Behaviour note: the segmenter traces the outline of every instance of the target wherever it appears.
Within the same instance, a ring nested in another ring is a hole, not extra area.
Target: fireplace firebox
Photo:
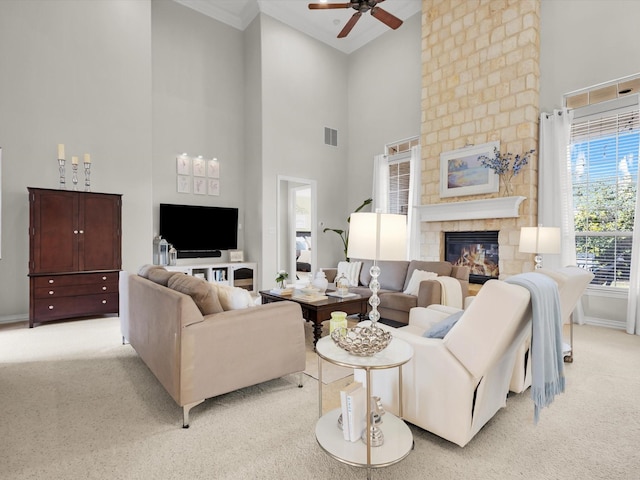
[[[445,260],[457,266],[468,266],[470,270],[469,283],[483,284],[490,279],[497,279],[499,276],[499,254],[498,231],[467,231],[465,232],[445,232],[444,238],[445,244]]]

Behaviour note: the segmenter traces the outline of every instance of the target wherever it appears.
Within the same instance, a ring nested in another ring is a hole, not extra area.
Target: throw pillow
[[[342,261],[338,263],[336,279],[340,277],[341,274],[344,274],[348,281],[350,287],[357,287],[359,283],[360,269],[361,271],[362,263],[363,262],[357,261],[350,262]]]
[[[138,275],[144,278],[148,279],[150,271],[157,269],[160,269],[165,270],[163,266],[151,264],[146,264],[139,268]]]
[[[196,305],[203,315],[223,312],[223,309],[218,298],[205,280],[184,274],[170,276],[167,287],[191,296]]]
[[[434,325],[423,334],[423,337],[430,338],[436,338],[443,339],[446,335],[457,322],[461,317],[464,313],[464,309],[459,312],[457,312],[442,320]]]
[[[219,300],[223,310],[225,311],[238,309],[242,309],[255,306],[255,302],[249,291],[245,289],[221,284],[211,284],[211,288]]]
[[[412,273],[412,275],[406,289],[403,293],[416,296],[418,295],[420,284],[423,280],[432,280],[436,279],[438,275],[435,273],[416,269]]]
[[[178,272],[168,271],[163,268],[157,268],[153,269],[150,269],[148,273],[148,278],[149,280],[166,287],[170,278],[174,275],[181,274]]]

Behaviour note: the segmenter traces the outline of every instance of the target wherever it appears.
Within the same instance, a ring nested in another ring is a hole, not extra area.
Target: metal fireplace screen
[[[497,279],[499,276],[499,254],[498,231],[480,231],[472,232],[468,231],[466,232],[445,232],[445,259],[454,265],[470,267],[470,283],[481,284],[485,283],[488,279]]]

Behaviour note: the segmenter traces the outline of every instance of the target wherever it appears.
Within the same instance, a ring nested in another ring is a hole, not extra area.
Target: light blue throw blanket
[[[555,395],[564,392],[565,386],[563,356],[561,311],[557,284],[549,277],[543,274],[531,272],[513,276],[506,279],[507,283],[519,285],[529,290],[531,296],[532,314],[531,363],[532,380],[531,393],[534,404],[534,424],[538,422],[540,409],[549,406],[554,399]]]

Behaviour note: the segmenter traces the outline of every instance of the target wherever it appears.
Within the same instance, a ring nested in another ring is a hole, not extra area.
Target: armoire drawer
[[[61,287],[76,286],[80,285],[97,284],[104,284],[109,283],[117,285],[119,273],[117,272],[106,272],[102,273],[83,273],[64,275],[55,275],[31,276],[34,288]]]
[[[35,290],[35,298],[40,299],[61,297],[78,296],[112,293],[118,293],[118,282],[108,282],[110,283],[96,284],[85,284],[70,286],[53,286],[37,288]]]
[[[34,310],[38,321],[44,321],[58,319],[109,313],[118,313],[119,294],[114,293],[66,297],[47,298],[34,300]]]

